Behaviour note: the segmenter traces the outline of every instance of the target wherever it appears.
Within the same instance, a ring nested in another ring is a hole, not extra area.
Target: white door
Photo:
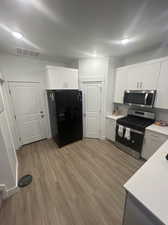
[[[84,105],[83,109],[84,117],[84,131],[85,137],[92,138],[100,138],[100,134],[101,118],[101,100],[102,94],[101,96],[102,90],[102,86],[100,83],[96,82],[95,83],[89,82],[85,82],[87,83],[83,83],[83,87]]]
[[[15,115],[16,123],[19,135],[19,140],[21,145],[30,143],[46,138],[45,122],[45,118],[44,107],[42,96],[42,92],[40,88],[40,84],[38,83],[29,83],[15,82],[11,82],[10,85],[10,91]]]

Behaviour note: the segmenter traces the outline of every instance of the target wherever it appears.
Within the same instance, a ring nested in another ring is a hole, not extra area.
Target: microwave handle
[[[147,103],[148,93],[146,93],[145,96],[145,100],[144,105],[148,104]]]

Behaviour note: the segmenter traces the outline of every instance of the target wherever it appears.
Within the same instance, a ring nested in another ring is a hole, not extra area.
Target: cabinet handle
[[[137,82],[137,89],[139,86],[139,82]]]
[[[141,82],[140,88],[142,88],[143,84],[143,82]]]

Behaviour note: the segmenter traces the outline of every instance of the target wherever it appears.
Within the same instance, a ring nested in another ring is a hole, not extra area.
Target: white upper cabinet
[[[157,89],[157,84],[159,76],[160,70],[160,62],[156,62],[151,64],[148,63],[144,65],[142,65],[141,70],[142,81],[141,81],[142,83],[140,87],[142,89],[150,90],[155,89]]]
[[[123,100],[124,92],[127,88],[128,78],[128,70],[124,68],[120,69],[117,69],[116,74],[115,90],[114,101],[114,102],[119,103],[123,103]]]
[[[168,99],[167,101],[168,95],[168,61],[163,61],[161,64],[160,76],[159,77],[158,82],[157,91],[155,107],[159,108],[168,109]]]
[[[128,72],[128,87],[126,87],[130,90],[147,90],[156,89],[157,87],[157,83],[159,75],[160,69],[160,62],[157,62],[153,63],[146,63],[138,65],[131,67],[129,67]]]
[[[77,69],[61,67],[47,66],[46,83],[46,89],[78,89],[78,71]]]
[[[139,66],[135,66],[137,67],[128,68],[128,78],[127,89],[130,90],[135,90],[140,89],[140,84],[142,76],[141,73]]]
[[[118,68],[116,72],[115,93],[114,102],[119,103],[123,103],[123,98],[125,89],[126,90],[157,90],[158,86],[158,82],[160,73],[161,63],[160,61],[152,61],[150,62],[140,63],[140,64],[129,66]],[[160,80],[159,82],[160,86],[167,85],[163,82],[167,79],[165,77],[164,80]],[[164,72],[167,68],[167,73],[168,71],[168,66],[165,68],[162,68],[163,72],[161,73],[166,73]]]

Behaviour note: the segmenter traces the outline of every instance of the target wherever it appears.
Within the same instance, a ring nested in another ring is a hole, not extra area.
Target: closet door
[[[90,138],[100,138],[101,133],[101,116],[102,108],[101,110],[102,89],[101,82],[84,82],[82,86],[83,96],[83,113],[84,129],[84,133],[85,137]]]

